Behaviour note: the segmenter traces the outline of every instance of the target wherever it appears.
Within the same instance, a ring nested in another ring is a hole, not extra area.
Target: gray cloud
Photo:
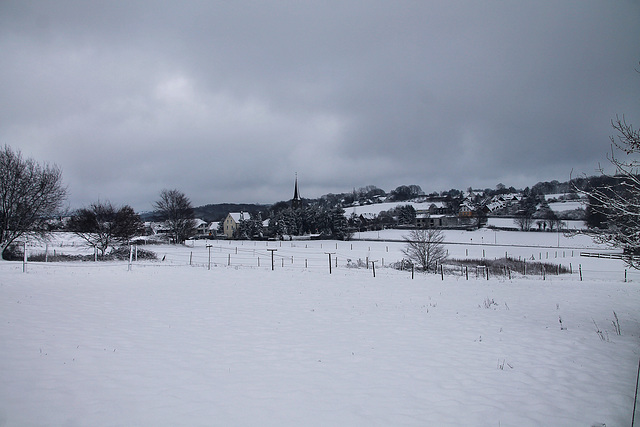
[[[640,5],[634,1],[478,2],[461,0],[422,2],[351,1],[333,2],[163,2],[5,1],[0,4],[0,115],[0,141],[42,161],[54,162],[63,168],[74,208],[101,198],[148,210],[162,188],[180,188],[197,204],[221,202],[272,202],[290,197],[294,171],[299,173],[303,195],[309,198],[371,184],[390,190],[401,184],[420,184],[426,191],[504,184],[524,187],[542,180],[566,180],[571,172],[592,174],[607,152],[611,118],[623,113],[636,124],[640,119],[640,76],[635,70],[640,59]]]

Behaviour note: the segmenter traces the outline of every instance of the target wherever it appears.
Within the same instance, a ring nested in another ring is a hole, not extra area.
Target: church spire
[[[297,172],[296,173],[295,182],[293,199],[292,200],[291,205],[293,209],[297,209],[301,207],[302,206],[302,202],[299,193],[298,185]]]

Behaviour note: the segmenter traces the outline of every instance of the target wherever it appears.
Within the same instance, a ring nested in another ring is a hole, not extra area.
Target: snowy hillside
[[[381,212],[390,210],[400,206],[409,205],[413,206],[416,211],[421,210],[428,210],[433,203],[434,202],[387,202],[375,204],[349,207],[345,208],[345,216],[349,217],[353,214],[359,215],[364,214],[373,214],[377,215]]]

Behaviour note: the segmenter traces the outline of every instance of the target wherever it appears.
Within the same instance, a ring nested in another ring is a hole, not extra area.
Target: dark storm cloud
[[[566,180],[571,172],[592,174],[607,152],[611,118],[622,113],[635,122],[640,121],[640,75],[634,71],[640,59],[640,5],[632,1],[477,2],[473,1],[209,2],[44,2],[7,1],[0,3],[0,51],[4,60],[0,72],[0,140],[39,160],[54,162],[63,168],[73,208],[102,198],[148,210],[162,188],[180,188],[197,204],[224,202],[271,202],[289,198],[294,171],[299,173],[304,196],[311,197],[371,184],[390,190],[401,184],[418,184],[428,191],[504,184],[523,187],[544,180]]]

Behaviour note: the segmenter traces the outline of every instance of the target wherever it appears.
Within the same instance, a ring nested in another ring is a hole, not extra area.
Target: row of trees
[[[109,248],[129,244],[134,237],[142,235],[145,231],[143,222],[140,217],[131,206],[114,207],[110,202],[96,202],[85,208],[78,209],[71,217],[67,229],[83,239],[91,246],[96,247],[103,257]],[[170,229],[169,236],[178,244],[193,236],[196,225],[192,206],[190,201],[185,194],[177,190],[164,190],[160,194],[159,200],[155,202],[154,206]]]
[[[66,228],[86,241],[89,245],[97,248],[103,256],[110,247],[129,244],[132,239],[144,233],[144,224],[139,215],[128,205],[116,208],[109,202],[96,202],[85,208],[79,209],[72,216]],[[177,190],[170,190],[164,189],[160,194],[159,200],[155,202],[154,206],[169,227],[169,235],[175,243],[182,243],[193,235],[196,224],[191,203],[185,194]]]
[[[30,158],[25,159],[20,152],[5,145],[0,151],[0,252],[3,258],[7,257],[8,248],[14,243],[25,238],[45,239],[50,231],[50,220],[60,215],[67,193],[67,188],[63,185],[61,169],[57,165],[41,164]],[[110,247],[129,243],[132,238],[144,233],[144,226],[140,217],[130,205],[115,207],[109,202],[96,202],[71,214],[67,228],[99,250],[103,256]],[[155,206],[170,226],[175,241],[180,243],[192,235],[195,222],[190,201],[184,194],[176,190],[163,190]]]
[[[246,239],[270,237],[281,239],[287,235],[318,234],[327,238],[343,240],[349,240],[353,233],[353,227],[346,218],[344,209],[340,207],[329,209],[316,205],[295,209],[288,207],[270,213],[268,226],[264,228],[262,213],[251,214],[250,218],[240,221],[236,234],[237,238]],[[218,226],[221,232],[222,220]]]
[[[345,216],[345,210],[339,206],[328,208],[318,205],[308,205],[298,209],[294,209],[283,204],[277,209],[272,209],[267,212],[269,222],[265,228],[262,212],[251,213],[249,217],[240,221],[234,237],[240,239],[253,239],[274,238],[281,239],[285,236],[290,235],[296,236],[308,234],[315,234],[330,239],[349,240],[355,232],[367,229],[381,229],[401,225],[407,225],[414,224],[416,219],[416,209],[411,205],[400,205],[387,211],[380,212],[375,218],[370,219],[365,223],[360,216],[353,214],[349,217]],[[218,231],[222,233],[224,219],[218,223]]]

